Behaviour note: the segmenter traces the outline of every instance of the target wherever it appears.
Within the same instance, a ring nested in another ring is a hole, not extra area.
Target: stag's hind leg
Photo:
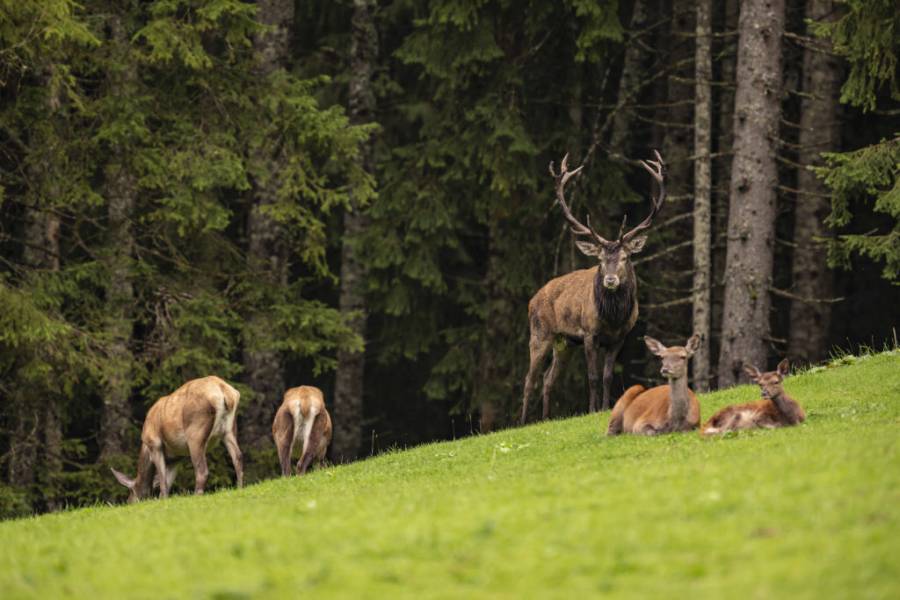
[[[532,332],[529,348],[530,352],[530,362],[528,372],[525,379],[523,395],[523,403],[520,424],[524,425],[526,421],[528,407],[529,397],[534,387],[534,378],[545,357],[552,347],[553,338],[546,339],[541,338]]]
[[[555,344],[552,351],[552,360],[550,368],[545,372],[543,380],[542,398],[543,406],[542,419],[548,419],[550,415],[550,393],[561,370],[565,363],[568,354],[566,346],[559,350]]]

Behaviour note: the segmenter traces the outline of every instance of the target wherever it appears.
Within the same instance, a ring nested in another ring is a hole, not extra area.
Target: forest
[[[699,334],[691,386],[700,391],[742,383],[744,363],[770,369],[784,357],[799,366],[820,362],[837,352],[896,345],[900,297],[900,14],[893,0],[394,0],[120,0],[0,0],[0,518],[125,499],[108,468],[133,471],[143,418],[152,402],[193,378],[217,374],[241,391],[238,431],[249,483],[278,474],[270,426],[285,390],[302,384],[322,387],[335,429],[329,457],[335,464],[433,440],[452,439],[516,425],[528,363],[528,300],[553,277],[597,264],[581,253],[556,200],[548,165],[568,154],[570,167],[584,166],[566,191],[573,212],[607,237],[647,217],[656,188],[639,162],[658,150],[666,163],[667,196],[634,263],[640,312],[614,367],[613,399],[631,384],[660,381],[641,338],[646,334],[672,345]],[[552,395],[552,417],[585,413],[589,407],[584,352],[559,339],[557,349],[570,355]],[[211,487],[232,484],[223,447],[211,455]]]

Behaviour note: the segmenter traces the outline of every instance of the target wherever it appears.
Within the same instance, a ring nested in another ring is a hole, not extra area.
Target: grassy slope
[[[604,439],[606,417],[586,416],[390,454],[357,464],[198,498],[184,496],[127,507],[101,507],[0,524],[0,587],[3,597],[249,597],[297,595],[306,591],[333,596],[415,596],[569,597],[609,592],[630,596],[669,595],[700,597],[900,597],[900,352],[859,359],[854,365],[788,378],[785,388],[807,408],[808,422],[795,429],[750,432],[707,441],[694,434]],[[743,387],[701,397],[704,418],[724,404],[756,399],[756,388]]]

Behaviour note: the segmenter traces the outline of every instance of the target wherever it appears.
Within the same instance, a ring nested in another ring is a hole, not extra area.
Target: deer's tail
[[[316,414],[312,422],[312,426],[307,429],[304,441],[303,452],[298,468],[299,473],[303,474],[307,471],[313,460],[319,456],[319,449],[326,434],[328,416],[323,409],[322,411]]]

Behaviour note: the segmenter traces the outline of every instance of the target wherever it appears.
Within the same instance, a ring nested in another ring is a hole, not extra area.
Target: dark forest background
[[[641,313],[617,363],[614,396],[633,382],[658,382],[658,366],[640,342],[645,332],[671,345],[701,332],[705,342],[694,362],[694,387],[703,389],[734,384],[742,361],[771,365],[786,355],[797,365],[822,361],[834,351],[895,345],[900,299],[900,102],[900,15],[893,0],[612,0],[501,1],[85,0],[0,1],[0,517],[124,498],[107,467],[133,470],[143,416],[151,403],[191,378],[217,373],[242,391],[238,433],[252,480],[276,475],[277,466],[268,431],[285,388],[307,383],[323,388],[336,427],[331,460],[346,461],[392,448],[510,426],[520,404],[527,359],[527,301],[549,278],[594,264],[578,252],[555,200],[547,163],[566,154],[585,171],[570,187],[572,207],[606,236],[614,235],[624,214],[635,224],[649,212],[650,180],[635,163],[659,149],[668,164],[668,200],[656,219],[646,249],[635,257]],[[587,410],[586,368],[576,350],[553,394],[554,417]],[[210,484],[231,485],[223,449],[214,450]]]

